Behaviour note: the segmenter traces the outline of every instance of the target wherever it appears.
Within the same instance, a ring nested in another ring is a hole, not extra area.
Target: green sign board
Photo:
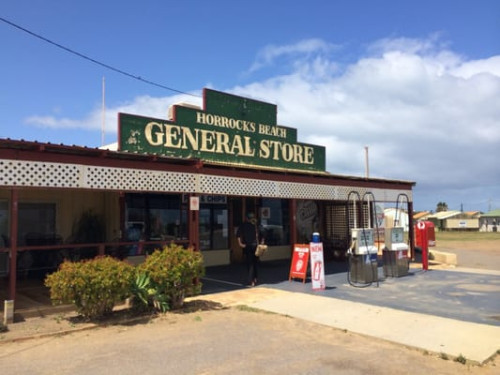
[[[325,172],[325,147],[297,142],[297,129],[277,125],[277,109],[276,105],[220,92],[204,88],[204,110],[194,106],[174,105],[170,121],[119,113],[119,149],[123,151],[152,154],[183,158],[194,158],[213,163],[229,165],[320,172]]]

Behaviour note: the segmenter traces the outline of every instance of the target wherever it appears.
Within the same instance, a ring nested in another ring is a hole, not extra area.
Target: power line
[[[30,35],[42,40],[59,48],[65,51],[75,55],[110,70],[128,77],[142,82],[151,85],[168,90],[174,92],[195,97],[200,97],[200,96],[181,91],[149,80],[114,67],[110,65],[101,62],[81,53],[69,48],[62,45],[40,35],[18,25],[0,16],[0,20],[7,24],[20,30]]]

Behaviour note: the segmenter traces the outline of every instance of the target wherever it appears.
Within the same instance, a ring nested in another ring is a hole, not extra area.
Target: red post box
[[[428,270],[428,248],[432,241],[432,246],[435,246],[435,235],[434,226],[432,222],[426,221],[420,221],[415,225],[416,241],[416,246],[420,247],[422,252],[422,266],[424,270]],[[431,232],[428,228],[432,228]]]
[[[433,222],[429,221],[419,221],[415,226],[414,231],[415,229],[415,246],[422,248],[424,242],[422,236],[423,233],[422,230],[418,230],[417,225],[422,222],[425,227],[427,236],[427,246],[429,247],[433,247],[436,245],[435,234],[435,227]]]

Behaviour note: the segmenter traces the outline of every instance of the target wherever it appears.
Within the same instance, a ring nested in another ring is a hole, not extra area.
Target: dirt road
[[[235,373],[252,374],[403,374],[500,374],[499,355],[484,365],[463,364],[438,353],[430,353],[377,339],[285,316],[234,307],[228,308],[206,301],[188,304],[184,313],[171,313],[151,319],[145,318],[130,324],[120,324],[101,328],[75,332],[68,335],[54,336],[9,343],[2,342],[10,333],[0,334],[0,367],[2,374],[167,374],[231,374]],[[467,250],[474,254],[470,259],[477,263],[464,265],[470,267],[483,265],[494,268],[500,254],[497,244]],[[35,333],[45,324],[59,326],[61,331],[76,324],[67,316],[61,314],[32,321],[26,327]],[[459,244],[454,251],[466,251],[468,246]]]
[[[496,270],[500,270],[500,239],[498,240],[468,241],[444,241],[438,242],[436,247],[430,249],[434,249],[434,250],[453,253],[457,255],[458,263],[457,267],[463,267]]]
[[[400,374],[498,374],[500,364],[496,361],[482,367],[466,365],[431,354],[386,342],[280,315],[231,308],[219,310],[203,311],[181,314],[173,314],[132,325],[123,325],[28,341],[0,345],[0,366],[3,374],[168,374],[232,374],[236,373],[253,374]]]

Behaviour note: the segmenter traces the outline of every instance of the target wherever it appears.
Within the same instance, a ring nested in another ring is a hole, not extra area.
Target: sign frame
[[[310,244],[294,244],[289,276],[289,281],[296,278],[298,279],[302,279],[304,284],[306,280],[309,260],[310,250]]]
[[[310,260],[311,272],[312,290],[324,290],[326,287],[325,278],[323,248],[323,243],[318,243],[310,242]]]
[[[151,118],[129,114],[119,113],[118,132],[118,150],[124,152],[149,154],[182,159],[200,160],[207,163],[240,167],[263,168],[273,170],[291,170],[315,173],[326,173],[326,147],[299,142],[297,138],[297,129],[277,124],[277,109],[276,105],[204,88],[203,107],[178,104],[172,106],[172,118],[168,120]]]

